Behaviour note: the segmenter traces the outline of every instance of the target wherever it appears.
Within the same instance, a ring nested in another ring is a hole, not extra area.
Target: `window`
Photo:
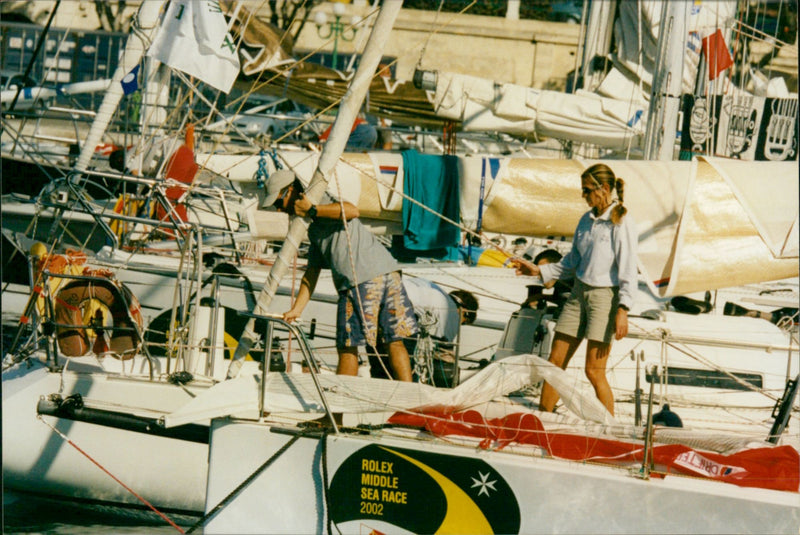
[[[720,371],[682,368],[676,367],[667,367],[667,379],[666,383],[670,385],[688,386],[734,390],[749,391],[747,387],[733,379],[730,374],[756,388],[761,388],[763,384],[763,378],[760,374],[748,373],[734,373],[728,374]],[[662,377],[648,372],[645,379],[649,382],[660,383]]]

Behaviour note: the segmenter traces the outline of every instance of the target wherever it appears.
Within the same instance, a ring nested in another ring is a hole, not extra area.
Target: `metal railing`
[[[298,341],[299,347],[305,361],[308,365],[308,369],[316,388],[323,406],[335,433],[340,432],[319,380],[320,369],[315,359],[305,334],[298,325],[285,321],[279,314],[257,314],[249,312],[239,311],[240,315],[257,320],[263,320],[265,324],[262,340],[264,341],[264,354],[262,365],[261,385],[259,401],[259,415],[263,414],[265,405],[266,383],[270,360],[272,353],[272,346],[273,324],[277,323],[287,330],[290,336]]]

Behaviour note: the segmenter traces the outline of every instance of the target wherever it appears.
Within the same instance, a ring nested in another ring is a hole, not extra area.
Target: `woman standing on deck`
[[[513,259],[518,273],[541,277],[544,283],[557,279],[575,278],[572,292],[559,317],[556,327],[549,360],[564,370],[583,339],[587,339],[586,362],[585,372],[598,398],[613,416],[614,412],[613,394],[606,378],[606,366],[613,338],[619,340],[628,334],[628,313],[633,304],[638,282],[637,271],[637,249],[638,237],[635,223],[623,205],[624,183],[606,164],[598,163],[586,169],[581,175],[583,196],[590,208],[581,218],[574,233],[572,249],[561,261],[538,266],[523,259]],[[557,391],[544,382],[540,404],[540,410],[552,411],[559,397]]]

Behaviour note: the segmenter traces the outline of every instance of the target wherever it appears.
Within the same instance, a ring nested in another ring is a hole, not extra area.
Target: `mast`
[[[328,179],[344,150],[350,131],[364,100],[373,76],[377,69],[396,18],[402,6],[402,1],[385,1],[381,7],[353,79],[342,100],[328,140],[324,146],[318,162],[318,166],[306,191],[306,196],[313,204],[317,204],[327,188]],[[301,242],[306,236],[311,219],[292,216],[288,233],[280,252],[269,274],[255,306],[254,314],[262,314],[266,312],[275,294],[280,281],[288,270]],[[228,372],[228,378],[236,377],[239,371],[243,357],[248,353],[260,335],[254,331],[255,319],[250,317],[242,334]]]
[[[75,171],[79,173],[86,170],[97,146],[106,130],[116,110],[123,95],[123,90],[120,82],[131,69],[140,62],[144,51],[154,34],[158,24],[158,19],[164,0],[149,0],[142,2],[134,24],[138,26],[139,32],[131,32],[119,63],[97,113],[96,117],[84,142],[79,156],[74,167]]]
[[[602,68],[595,63],[595,57],[607,58],[610,50],[614,25],[614,15],[616,8],[616,1],[600,1],[589,3],[589,13],[584,41],[584,47],[580,72],[583,82],[582,89],[589,91],[594,91],[602,80],[603,72]]]
[[[683,59],[686,47],[687,33],[687,24],[692,6],[692,2],[675,1],[663,3],[659,32],[658,49],[651,93],[645,142],[644,159],[669,161],[674,159],[673,155],[682,87]]]

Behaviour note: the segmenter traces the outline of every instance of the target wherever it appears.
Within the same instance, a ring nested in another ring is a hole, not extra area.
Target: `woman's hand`
[[[623,308],[619,307],[616,312],[615,331],[615,339],[620,340],[626,336],[628,332],[628,312]]]
[[[540,270],[538,266],[522,258],[515,257],[510,260],[510,264],[516,269],[516,274],[519,275],[540,276]]]

